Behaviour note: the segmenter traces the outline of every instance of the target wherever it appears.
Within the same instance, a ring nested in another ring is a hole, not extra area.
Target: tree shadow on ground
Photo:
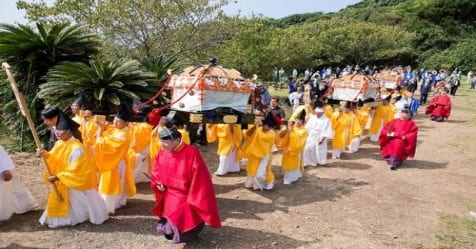
[[[349,160],[368,159],[380,160],[381,158],[380,153],[380,149],[378,145],[371,145],[371,147],[370,147],[366,145],[365,147],[360,147],[358,152],[352,153],[342,153],[341,155],[341,159],[335,162],[343,161],[347,164],[353,164],[345,161]]]
[[[142,182],[140,183],[136,183],[136,187],[137,193],[144,194],[153,194],[153,192],[151,188],[150,187],[150,182]]]
[[[86,222],[70,227],[65,227],[60,229],[83,231],[85,232],[98,233],[128,232],[137,234],[146,235],[146,234],[153,235],[157,235],[156,225],[158,218],[154,217],[149,211],[149,216],[142,216],[138,215],[134,216],[123,216],[115,215],[110,217],[107,221],[100,225],[96,225]]]
[[[445,120],[444,122],[451,123],[458,123],[456,124],[461,123],[465,123],[469,121],[467,120],[459,120],[447,119],[449,120]]]
[[[8,249],[6,248],[11,249],[42,249],[47,247],[33,247],[23,246],[16,243],[12,243],[10,244],[5,247],[0,247],[0,249],[4,249],[2,248]]]
[[[131,198],[127,200],[127,202],[126,206],[118,208],[115,212],[111,217],[118,216],[126,216],[147,215],[151,215],[150,209],[151,210],[155,203],[155,197],[153,197],[149,200],[137,198]]]
[[[204,230],[199,234],[199,239],[186,244],[183,248],[251,248],[297,248],[322,241],[315,238],[311,241],[305,241],[299,240],[286,236],[280,234],[251,229],[241,228],[229,226],[225,226],[219,229],[214,229],[206,226]]]
[[[439,163],[435,162],[419,160],[413,160],[409,159],[411,160],[406,160],[402,165],[401,169],[409,168],[424,169],[439,169],[446,168],[448,164],[448,162]]]
[[[240,183],[224,185],[214,183],[215,191],[216,195],[224,194],[239,189],[237,190],[244,188],[244,183],[246,176],[246,174],[245,173],[245,177],[241,178],[243,179]]]
[[[230,218],[243,219],[261,219],[260,214],[265,213],[271,213],[277,211],[288,213],[290,208],[307,204],[325,201],[336,201],[344,196],[350,195],[354,191],[365,185],[370,183],[351,178],[345,179],[321,178],[311,174],[305,174],[300,180],[290,185],[284,185],[278,177],[275,181],[275,189],[271,190],[259,190],[243,189],[236,195],[234,199],[219,197],[218,202],[222,220]],[[250,191],[257,195],[251,195],[244,191]],[[246,196],[246,200],[241,196]]]
[[[417,123],[417,125],[419,132],[424,132],[428,130],[432,130],[436,127],[433,125],[434,126],[426,125],[418,125]]]
[[[41,226],[40,222],[38,221],[43,213],[44,210],[36,209],[26,213],[20,214],[15,214],[9,219],[4,221],[0,221],[0,232],[14,232],[25,233],[35,231],[43,230],[47,230],[48,228],[44,226]]]
[[[20,214],[15,214],[9,219],[5,221],[0,221],[0,232],[30,232],[35,231],[48,230],[47,226],[42,226],[38,221],[42,214],[44,210],[36,209],[26,213]]]
[[[373,165],[359,163],[351,162],[346,162],[346,161],[348,158],[343,159],[345,160],[341,159],[342,160],[332,162],[325,165],[321,165],[318,167],[327,168],[340,168],[356,170],[367,170],[373,167],[371,166]],[[349,160],[354,160],[354,158],[353,158]]]

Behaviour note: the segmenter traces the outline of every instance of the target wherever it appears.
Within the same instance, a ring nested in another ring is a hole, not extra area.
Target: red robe
[[[204,222],[213,227],[221,227],[221,222],[219,217],[214,188],[208,170],[202,157],[197,149],[192,146],[182,143],[176,150],[170,151],[162,149],[155,158],[152,170],[152,176],[151,187],[154,191],[156,196],[156,203],[151,211],[158,216],[166,218],[169,222],[177,227],[180,232],[186,232],[194,228],[199,224]],[[155,184],[161,184],[165,186],[166,191],[159,191]]]
[[[379,143],[381,150],[382,157],[391,156],[401,159],[402,161],[407,159],[409,157],[414,157],[416,149],[418,129],[416,125],[413,120],[408,120],[394,119],[385,125],[380,134],[379,139]],[[394,136],[390,138],[387,134],[390,132],[394,132]]]
[[[433,116],[446,118],[446,119],[450,116],[451,110],[451,100],[449,96],[447,95],[439,95],[434,97],[426,108],[425,113],[425,114],[429,114]]]

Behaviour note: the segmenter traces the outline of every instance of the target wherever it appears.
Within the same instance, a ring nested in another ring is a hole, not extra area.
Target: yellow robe
[[[114,127],[110,127],[105,131],[104,131],[101,137],[97,138],[94,148],[95,158],[98,168],[101,174],[100,179],[100,189],[97,191],[101,194],[112,195],[122,194],[120,183],[120,174],[118,166],[121,160],[125,160],[126,164],[125,171],[125,180],[126,188],[123,193],[131,196],[135,195],[136,189],[131,165],[127,159],[130,143],[130,134],[128,129],[118,129]]]
[[[237,124],[207,124],[206,127],[207,142],[211,143],[217,140],[217,155],[226,155],[230,154],[233,148],[237,148],[241,145],[242,137],[241,125]]]
[[[151,137],[151,131],[152,133],[153,126],[152,126],[146,122],[133,122],[135,123],[130,123],[129,127],[131,134],[132,141],[131,142],[131,146],[136,153],[139,153],[145,149],[149,145]]]
[[[284,137],[278,135],[276,139],[276,143],[278,147],[283,150],[283,154],[282,158],[281,165],[285,171],[291,171],[299,169],[303,169],[302,153],[306,144],[308,133],[305,127],[301,127],[293,126],[291,130],[287,131]],[[280,132],[285,132],[284,130]]]
[[[269,155],[270,159],[267,168],[267,178],[266,183],[268,184],[274,182],[274,175],[271,170],[272,153],[272,149],[274,144],[276,140],[276,135],[273,130],[263,131],[262,127],[257,127],[251,135],[250,132],[250,128],[246,133],[247,141],[242,148],[242,152],[244,157],[248,158],[248,162],[246,168],[249,176],[255,177],[260,163],[262,159]]]
[[[132,168],[136,168],[135,162],[136,164],[136,155],[144,150],[144,149],[149,147],[151,137],[150,135],[152,131],[152,126],[146,122],[133,122],[129,123],[129,128],[131,139],[130,147],[128,157],[129,164]],[[150,168],[150,164],[149,165]]]
[[[333,115],[331,120],[333,128],[335,132],[332,142],[333,149],[345,149],[345,146],[350,144],[350,141],[354,138],[362,134],[362,130],[355,114],[351,112],[344,112],[339,115]]]
[[[370,107],[367,107],[365,106],[359,109],[356,109],[356,115],[359,122],[360,126],[362,130],[363,131],[364,131],[368,121],[368,119],[370,115],[370,111],[371,111]]]
[[[151,165],[152,166],[156,155],[157,155],[161,147],[161,145],[158,135],[162,129],[166,128],[164,127],[158,126],[160,127],[156,127],[157,131],[156,133],[148,135],[150,136],[149,149],[150,147],[149,154],[149,165]]]
[[[307,121],[313,114],[313,109],[311,105],[307,104],[303,105],[301,105],[296,108],[296,109],[292,114],[289,119],[291,121],[295,121],[298,116],[302,111],[303,110],[305,110],[306,115],[305,120]]]
[[[385,105],[380,105],[375,108],[375,110],[369,131],[370,136],[371,135],[379,133],[379,129],[389,122],[393,116],[392,111],[392,106],[389,104]]]
[[[86,153],[82,144],[76,139],[73,137],[66,141],[58,140],[55,144],[51,151],[49,152],[46,160],[52,174],[57,176],[60,180],[55,182],[57,188],[63,199],[62,203],[59,201],[56,192],[52,190],[49,195],[46,209],[47,211],[47,217],[65,217],[69,215],[69,207],[68,188],[82,191],[96,188],[97,184],[97,180],[94,166],[88,153]],[[73,153],[79,150],[83,152],[76,158],[70,162],[69,161]],[[49,183],[47,180],[47,174],[45,171],[45,180]]]
[[[99,127],[98,126],[91,117],[90,119],[89,119],[85,121],[83,120],[79,128],[80,132],[81,132],[82,142],[85,146],[86,148],[90,148],[95,144],[96,140],[96,134]]]
[[[385,124],[393,120],[395,115],[398,111],[398,109],[396,105],[394,104],[390,104],[391,108],[390,114],[388,115],[386,121],[385,119]]]
[[[332,106],[330,105],[325,105],[323,108],[325,114],[327,118],[331,119],[334,112],[334,110]]]
[[[181,133],[181,138],[184,143],[189,145],[191,144],[191,140],[188,132],[186,129],[182,128],[183,129],[177,129],[177,131]]]
[[[76,123],[81,125],[83,118],[81,118],[77,113],[73,118],[72,116],[72,120],[76,122]]]

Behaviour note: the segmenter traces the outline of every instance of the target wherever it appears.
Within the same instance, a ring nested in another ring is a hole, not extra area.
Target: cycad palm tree
[[[98,53],[99,42],[97,35],[85,33],[82,27],[77,25],[61,24],[55,24],[48,26],[42,23],[36,23],[36,30],[29,26],[20,24],[17,26],[5,24],[0,24],[0,57],[11,65],[14,69],[23,86],[27,88],[39,86],[41,77],[45,75],[49,69],[63,61],[80,61],[85,62]]]
[[[89,61],[89,65],[84,63],[66,62],[59,65],[50,70],[44,79],[48,82],[40,85],[40,90],[37,96],[44,100],[46,104],[52,105],[67,106],[81,93],[85,96],[90,109],[97,112],[113,112],[118,110],[118,106],[122,104],[131,105],[134,100],[141,100],[148,99],[156,93],[159,85],[155,73],[142,71],[139,62],[135,60],[120,59],[112,62],[102,62],[94,60]]]
[[[168,75],[168,71],[174,72],[179,70],[180,66],[177,62],[177,57],[170,57],[160,56],[155,58],[145,57],[140,60],[141,64],[145,70],[156,73],[159,84],[161,88],[167,79]],[[160,99],[155,99],[161,106],[167,103],[169,100],[165,99],[162,95],[157,97]],[[167,97],[170,98],[170,96]]]
[[[23,92],[30,109],[35,110],[31,112],[33,118],[37,120],[37,125],[41,124],[41,120],[35,117],[43,107],[43,103],[37,103],[35,98],[41,78],[46,74],[49,69],[63,61],[87,61],[98,52],[99,43],[97,35],[85,33],[82,27],[76,25],[60,24],[46,25],[42,23],[37,23],[35,28],[25,25],[14,25],[0,24],[0,58],[2,62],[7,62],[11,65],[17,81],[19,89]],[[1,100],[5,103],[2,107],[3,111],[2,116],[8,126],[15,127],[23,127],[24,120],[16,107],[15,99],[10,94],[10,98]],[[19,133],[23,141],[23,128],[21,128]],[[23,149],[23,142],[20,148]],[[17,132],[18,128],[13,130]]]

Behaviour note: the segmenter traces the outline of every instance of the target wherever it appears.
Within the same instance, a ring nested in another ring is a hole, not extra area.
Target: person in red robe
[[[175,243],[186,242],[195,239],[203,228],[205,223],[216,228],[222,227],[218,211],[214,188],[211,179],[209,172],[203,158],[195,147],[185,144],[181,139],[181,134],[174,128],[169,126],[159,132],[159,138],[162,146],[154,161],[151,179],[151,187],[155,193],[156,199],[152,212],[160,218],[157,224],[157,230],[160,234],[164,234],[167,239],[171,240]]]
[[[433,98],[427,107],[426,106],[425,114],[430,114],[430,118],[434,121],[441,122],[445,119],[448,119],[451,113],[451,100],[448,94],[449,93],[449,89],[445,87],[446,88],[441,89],[439,94],[434,97]]]
[[[397,170],[408,157],[413,158],[415,154],[417,141],[418,128],[414,122],[410,118],[409,109],[405,109],[401,111],[401,117],[391,121],[385,125],[380,134],[379,139],[379,143],[381,150],[381,155],[390,166],[390,170]]]

